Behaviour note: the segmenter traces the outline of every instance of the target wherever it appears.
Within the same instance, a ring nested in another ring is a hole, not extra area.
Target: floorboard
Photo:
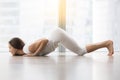
[[[79,56],[72,54],[69,55],[69,52],[61,55],[53,55],[54,53],[45,57],[14,57],[10,55],[8,54],[10,53],[0,53],[0,80],[119,80],[120,78],[120,56],[119,52],[115,52],[115,55],[111,57],[108,57],[106,53],[105,55],[104,52],[95,52],[92,54],[88,54],[83,56]]]

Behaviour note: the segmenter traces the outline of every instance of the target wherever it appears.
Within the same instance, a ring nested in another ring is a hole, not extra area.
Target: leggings
[[[81,48],[72,37],[71,37],[63,30],[59,28],[58,28],[54,30],[53,31],[51,35],[50,40],[54,43],[55,49],[57,47],[60,42],[64,47],[77,54],[81,56],[85,54],[86,52],[87,54],[87,52],[86,48]]]

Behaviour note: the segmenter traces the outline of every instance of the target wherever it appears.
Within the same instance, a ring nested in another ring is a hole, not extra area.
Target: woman
[[[29,56],[44,56],[50,53],[51,52],[52,52],[57,48],[59,43],[61,43],[64,47],[77,54],[81,56],[87,53],[89,53],[98,49],[103,48],[107,48],[109,53],[108,52],[108,56],[112,56],[114,54],[113,41],[109,40],[93,44],[88,45],[83,48],[80,47],[67,33],[63,30],[59,28],[58,28],[56,29],[55,29],[52,33],[50,38],[46,39],[40,39],[36,41],[33,43],[26,45],[24,43],[21,39],[16,37],[11,39],[9,42],[9,52],[11,52],[13,56],[24,56],[22,55]]]

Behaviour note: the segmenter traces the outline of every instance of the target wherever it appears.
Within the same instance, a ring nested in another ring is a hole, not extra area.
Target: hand
[[[23,56],[27,57],[34,57],[36,55],[32,54],[27,54]]]

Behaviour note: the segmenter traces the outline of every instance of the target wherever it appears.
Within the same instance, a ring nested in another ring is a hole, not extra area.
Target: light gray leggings
[[[59,28],[58,28],[54,30],[51,35],[51,40],[55,43],[53,44],[57,47],[59,42],[60,43],[64,46],[64,47],[77,54],[81,56],[85,54],[86,52],[87,54],[86,48],[83,48],[83,49],[73,40],[75,39],[73,39],[63,30]]]

